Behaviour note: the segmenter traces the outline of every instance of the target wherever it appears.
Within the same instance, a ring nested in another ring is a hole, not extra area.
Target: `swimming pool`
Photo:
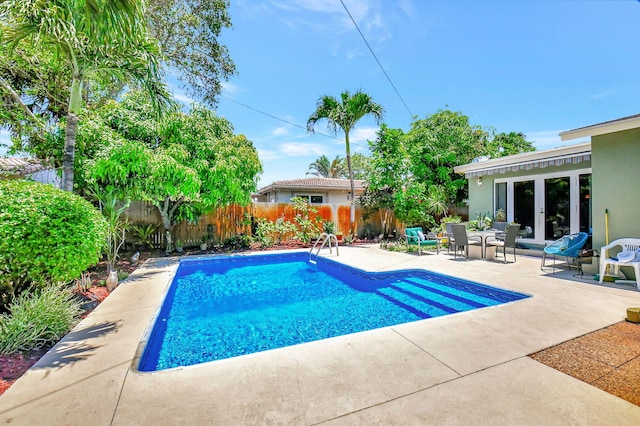
[[[224,256],[203,260],[182,259],[152,328],[138,368],[142,371],[154,371],[217,360],[322,339],[500,304],[529,297],[521,294],[422,270],[408,270],[379,273],[370,273],[321,257],[316,265],[308,263],[308,253],[289,253],[245,256]]]

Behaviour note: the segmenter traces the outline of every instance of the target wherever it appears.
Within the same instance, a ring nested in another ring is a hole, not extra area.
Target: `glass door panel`
[[[493,214],[495,215],[497,211],[501,209],[505,213],[505,219],[508,212],[507,209],[507,182],[495,183],[495,201],[494,210]]]
[[[558,239],[564,235],[571,233],[570,224],[570,178],[568,177],[551,178],[545,179],[545,205],[544,209],[545,215],[545,240],[554,240]]]
[[[591,174],[581,174],[579,177],[579,189],[580,193],[579,210],[579,226],[580,232],[585,232],[591,235],[592,233],[592,211],[591,188]]]
[[[520,236],[524,238],[534,238],[535,230],[535,199],[534,180],[514,182],[514,222],[521,224]]]

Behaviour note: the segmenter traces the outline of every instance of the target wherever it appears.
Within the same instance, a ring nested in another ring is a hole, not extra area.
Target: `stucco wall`
[[[314,190],[316,191],[295,190],[297,191],[283,190],[279,190],[276,192],[271,192],[266,194],[265,199],[268,202],[285,203],[290,202],[291,198],[301,195],[319,196],[323,196],[323,203],[340,204],[345,203],[349,203],[347,192],[341,191],[342,192],[326,191],[325,192]]]
[[[608,212],[609,242],[616,239],[626,237],[640,238],[640,175],[638,171],[640,167],[640,129],[631,130],[592,137],[592,182],[593,204],[593,247],[597,249],[605,245],[605,208]]]
[[[485,214],[489,212],[492,216],[496,213],[493,210],[493,183],[495,175],[493,176],[482,176],[482,185],[477,185],[476,178],[468,179],[469,191],[469,219],[472,220],[476,219],[478,212]]]

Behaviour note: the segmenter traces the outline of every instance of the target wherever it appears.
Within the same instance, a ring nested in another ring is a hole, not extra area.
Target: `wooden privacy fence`
[[[185,247],[199,245],[203,237],[208,234],[210,242],[219,243],[238,234],[252,235],[252,231],[260,218],[275,222],[279,217],[291,222],[297,213],[291,203],[254,203],[248,206],[233,205],[217,208],[213,211],[203,216],[196,222],[183,221],[174,227],[174,238],[182,242]],[[152,245],[157,248],[162,248],[165,244],[165,235],[162,225],[161,217],[156,207],[149,202],[133,201],[123,215],[131,225],[154,225],[158,227],[151,237]],[[336,225],[336,233],[349,234],[349,228],[350,204],[315,204],[311,206],[318,211],[310,216],[317,216],[320,220],[333,221]],[[381,215],[376,213],[364,220],[365,209],[356,205],[356,220],[355,227],[359,236],[366,231],[373,236],[382,233]],[[392,232],[397,228],[398,224],[395,218],[391,215],[388,228]],[[135,243],[136,239],[135,235],[130,232],[126,241],[131,244]]]

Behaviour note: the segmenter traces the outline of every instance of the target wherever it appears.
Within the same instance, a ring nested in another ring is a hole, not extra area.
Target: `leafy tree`
[[[338,156],[331,162],[326,155],[323,155],[309,165],[309,171],[306,173],[316,176],[328,178],[334,178],[338,179],[346,176],[346,167],[343,159]]]
[[[151,23],[150,30],[152,34],[159,42],[167,64],[177,71],[179,79],[184,82],[188,94],[211,104],[215,103],[215,99],[221,90],[221,80],[225,80],[235,72],[236,68],[229,56],[226,46],[218,42],[221,30],[232,26],[228,11],[229,0],[156,0],[149,2],[147,16]]]
[[[370,158],[360,153],[354,153],[352,156],[352,164],[354,179],[362,180],[366,180],[371,173],[372,169],[371,162]]]
[[[414,183],[418,181],[427,185],[425,191],[432,185],[440,185],[447,195],[449,204],[466,198],[466,179],[452,170],[454,166],[471,162],[473,158],[487,154],[488,134],[480,126],[470,125],[468,117],[459,112],[454,112],[447,110],[441,110],[423,119],[414,121],[405,141],[405,145],[409,154],[411,175]],[[427,191],[422,198],[427,199]]]
[[[535,151],[535,148],[532,143],[526,140],[526,136],[520,132],[511,132],[509,133],[502,133],[494,134],[492,140],[488,143],[487,150],[487,155],[491,156],[491,158],[495,158],[527,152]]]
[[[107,189],[111,187],[117,188],[133,197],[151,201],[160,213],[167,236],[171,237],[174,226],[183,219],[196,220],[204,213],[218,206],[234,203],[245,204],[250,203],[250,193],[256,189],[258,176],[262,169],[257,153],[251,142],[242,135],[234,135],[232,126],[227,120],[218,117],[210,110],[194,104],[189,114],[174,110],[157,122],[151,104],[138,92],[127,95],[122,103],[109,102],[99,112],[105,123],[120,139],[100,151],[94,160],[87,162],[87,180]]]
[[[352,165],[349,137],[350,132],[355,126],[360,119],[367,115],[372,115],[378,124],[382,119],[384,111],[382,106],[374,102],[372,98],[367,94],[361,91],[356,91],[352,96],[348,91],[344,91],[341,95],[340,101],[333,97],[327,95],[323,96],[318,100],[315,112],[309,118],[307,122],[307,130],[313,134],[317,122],[326,118],[328,129],[337,135],[338,128],[344,132],[345,136],[346,157],[351,189],[351,199],[350,222],[351,234],[354,230],[355,216],[355,199],[354,176]]]
[[[73,191],[75,143],[79,114],[82,107],[86,81],[92,74],[103,75],[118,81],[131,81],[145,87],[153,97],[158,108],[166,107],[169,101],[160,78],[159,63],[160,55],[156,42],[148,36],[144,18],[144,2],[132,0],[52,0],[44,2],[37,0],[8,0],[1,3],[0,15],[5,23],[2,29],[2,42],[7,43],[12,50],[23,40],[55,52],[60,67],[66,71],[71,79],[64,103],[67,104],[62,186],[67,191]],[[6,79],[0,79],[0,83],[6,92],[11,93],[13,101],[23,107],[26,115],[41,126],[45,127],[22,100],[18,94],[8,83]]]
[[[401,191],[407,174],[408,158],[403,142],[404,133],[399,129],[392,129],[382,124],[374,141],[369,141],[369,145],[372,155],[369,160],[370,170],[366,178],[367,184],[364,194],[360,198],[360,202],[369,212],[380,211],[383,233],[387,233],[391,213],[395,207],[395,195]],[[405,220],[400,216],[399,219]]]

